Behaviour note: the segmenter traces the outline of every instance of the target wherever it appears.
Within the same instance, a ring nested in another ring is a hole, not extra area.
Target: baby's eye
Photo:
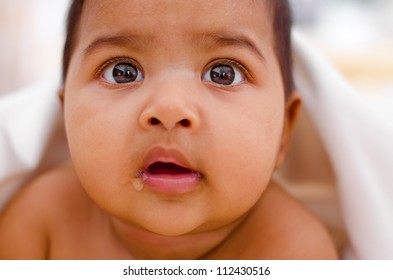
[[[229,86],[237,85],[244,81],[245,79],[243,75],[241,73],[237,68],[230,65],[224,64],[219,64],[211,67],[203,74],[202,79],[207,81],[209,82],[216,83],[220,85]]]
[[[102,76],[104,80],[112,84],[121,84],[134,82],[143,80],[143,75],[139,68],[132,64],[123,62],[121,63],[114,64],[105,70]]]

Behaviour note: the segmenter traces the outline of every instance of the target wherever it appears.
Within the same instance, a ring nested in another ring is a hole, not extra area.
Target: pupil
[[[133,65],[125,63],[120,63],[115,66],[113,70],[113,74],[114,80],[118,83],[127,83],[135,81],[137,77],[137,69]]]
[[[235,78],[235,73],[234,69],[230,66],[226,65],[218,65],[214,67],[213,67],[210,74],[211,80],[216,83],[224,85],[228,85],[232,84]]]

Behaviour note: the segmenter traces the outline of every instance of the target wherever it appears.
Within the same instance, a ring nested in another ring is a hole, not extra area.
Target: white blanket
[[[393,259],[393,123],[392,96],[376,99],[357,93],[338,73],[319,52],[314,49],[298,33],[294,31],[294,47],[295,79],[297,88],[302,96],[305,109],[321,139],[333,168],[341,213],[349,240],[348,249],[343,257],[359,259]],[[0,211],[16,190],[34,176],[68,157],[60,104],[57,97],[58,78],[15,92],[0,97]],[[296,173],[297,164],[293,164],[290,168],[292,173]],[[310,139],[304,136],[304,144]]]
[[[331,160],[337,181],[337,188],[339,201],[344,222],[350,243],[346,258],[374,259],[393,259],[393,109],[393,95],[373,98],[356,92],[321,55],[306,42],[299,34],[295,33],[294,39],[295,65],[294,70],[297,88],[301,92],[305,107],[312,119]]]

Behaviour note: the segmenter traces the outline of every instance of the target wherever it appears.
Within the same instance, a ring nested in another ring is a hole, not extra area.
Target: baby
[[[332,241],[322,224],[270,179],[274,171],[283,162],[301,102],[293,87],[291,74],[290,19],[288,4],[285,0],[195,0],[191,1],[173,0],[74,0],[69,13],[66,42],[64,51],[63,84],[60,91],[71,161],[39,177],[15,196],[0,217],[0,257],[7,259],[333,259],[337,257]]]

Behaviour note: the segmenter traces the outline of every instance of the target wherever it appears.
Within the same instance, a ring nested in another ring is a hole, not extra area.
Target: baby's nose
[[[187,128],[192,130],[196,129],[199,125],[199,119],[196,114],[192,112],[188,109],[178,105],[179,104],[157,104],[152,106],[143,112],[140,117],[140,124],[143,128],[148,129],[155,127],[162,127],[167,130],[171,130],[175,128]]]
[[[179,86],[172,86],[168,87],[162,86],[160,90],[154,91],[147,105],[141,114],[139,120],[140,125],[145,129],[150,129],[160,127],[170,130],[177,128],[182,128],[192,130],[198,129],[200,125],[200,117],[197,109],[195,100],[190,96],[192,93],[184,87]]]

